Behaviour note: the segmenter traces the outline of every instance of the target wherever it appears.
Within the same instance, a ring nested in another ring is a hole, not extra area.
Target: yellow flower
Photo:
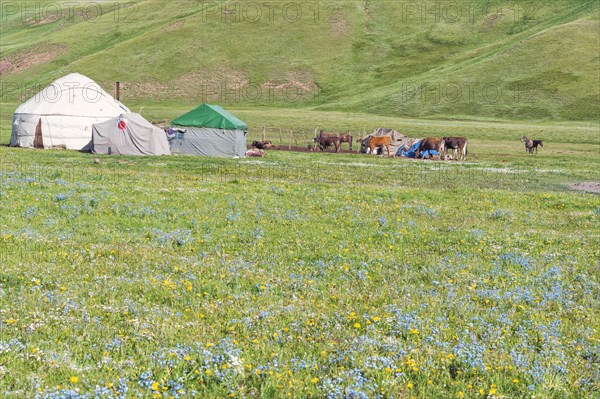
[[[409,389],[412,389],[413,388],[413,384],[409,382],[407,385],[408,390]]]
[[[457,395],[458,398],[464,398],[464,393],[461,391],[459,391]]]
[[[357,322],[357,323],[354,324],[355,329],[356,328],[360,328],[361,326],[361,324]]]
[[[312,384],[313,383],[317,383],[319,380],[319,378],[317,377],[315,377],[311,379]]]
[[[152,390],[157,391],[159,389],[158,384],[159,383],[155,381],[152,385],[151,388]]]
[[[78,377],[74,376],[70,377],[70,382],[73,383],[77,383],[79,381]]]

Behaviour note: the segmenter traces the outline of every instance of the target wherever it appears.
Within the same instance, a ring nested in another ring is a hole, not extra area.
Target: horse
[[[525,146],[526,153],[533,154],[533,149],[535,148],[537,155],[537,148],[538,146],[542,146],[543,148],[543,144],[542,140],[532,140],[528,138],[524,135],[521,139],[521,142],[524,142]]]

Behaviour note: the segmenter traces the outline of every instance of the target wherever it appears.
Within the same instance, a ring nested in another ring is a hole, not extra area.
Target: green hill
[[[99,2],[90,3],[46,2],[37,0],[1,5],[0,71],[2,82],[2,103],[22,101],[59,76],[76,71],[89,76],[111,91],[114,80],[123,82],[123,100],[129,104],[196,104],[205,100],[242,108],[267,107],[320,109],[407,117],[561,120],[598,120],[600,110],[600,7],[597,1],[570,0],[530,1],[522,5],[499,0],[442,2],[354,1],[298,2],[175,1]]]

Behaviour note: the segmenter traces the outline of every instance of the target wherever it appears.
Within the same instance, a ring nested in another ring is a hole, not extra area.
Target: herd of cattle
[[[416,148],[414,152],[414,158],[419,158],[421,153],[426,154],[429,159],[435,158],[445,160],[466,160],[468,141],[465,137],[428,137],[421,140],[418,147],[414,141],[405,143],[398,142],[393,143],[391,136],[371,136],[364,138],[360,138],[356,141],[360,144],[360,152],[370,154],[381,154],[385,149],[388,157],[392,156],[396,156],[396,153],[392,154],[390,149],[393,144],[399,145],[401,149],[408,151],[413,143]],[[336,153],[340,151],[342,143],[348,143],[349,149],[352,150],[353,139],[350,133],[332,133],[321,131],[313,140],[314,144],[309,145],[308,149],[312,151],[324,151],[331,147]],[[269,141],[253,141],[251,150],[246,155],[255,156],[265,156],[264,150],[280,148]],[[524,136],[520,139],[525,145],[526,153],[533,154],[534,148],[537,155],[538,146],[543,146],[542,140],[532,140]],[[449,150],[452,150],[452,155],[449,154]]]
[[[468,140],[463,137],[448,137],[436,138],[430,137],[422,140],[415,153],[415,158],[419,158],[420,153],[428,151],[430,159],[435,150],[439,155],[440,159],[450,159],[465,160],[467,156],[467,150]],[[340,152],[341,143],[349,143],[349,149],[352,150],[352,136],[348,133],[329,133],[321,131],[314,139],[315,145],[309,146],[309,149],[322,151],[333,146],[336,152]],[[369,136],[365,138],[360,138],[356,141],[361,144],[361,152],[369,154],[376,154],[385,149],[388,157],[397,155],[391,154],[390,149],[393,143],[390,136]],[[451,157],[446,150],[452,150],[453,154]],[[410,142],[404,145],[410,147]]]

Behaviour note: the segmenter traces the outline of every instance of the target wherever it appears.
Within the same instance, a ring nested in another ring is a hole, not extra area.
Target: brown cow
[[[390,156],[390,152],[391,138],[388,136],[369,136],[361,141],[361,146],[364,148],[368,148],[366,152],[369,153],[376,154],[375,150],[380,147],[386,147],[388,157]]]
[[[319,135],[314,138],[314,141],[319,147],[323,152],[327,147],[334,146],[336,154],[340,149],[340,136],[336,133],[328,133],[321,131]]]
[[[433,150],[437,151],[441,156],[445,151],[445,140],[442,138],[433,138],[424,138],[415,152],[415,158],[419,158],[419,154],[423,151],[429,151]]]
[[[353,138],[349,131],[346,133],[339,134],[340,139],[340,143],[348,143],[349,145],[349,150],[352,150],[352,142]]]
[[[251,145],[251,146],[261,150],[276,148],[278,147],[274,145],[273,145],[271,141],[267,140],[268,141],[253,141]]]
[[[443,137],[446,150],[452,149],[453,153],[452,159],[462,160],[466,160],[467,154],[467,150],[468,140],[463,137]],[[456,156],[458,152],[458,157]]]

